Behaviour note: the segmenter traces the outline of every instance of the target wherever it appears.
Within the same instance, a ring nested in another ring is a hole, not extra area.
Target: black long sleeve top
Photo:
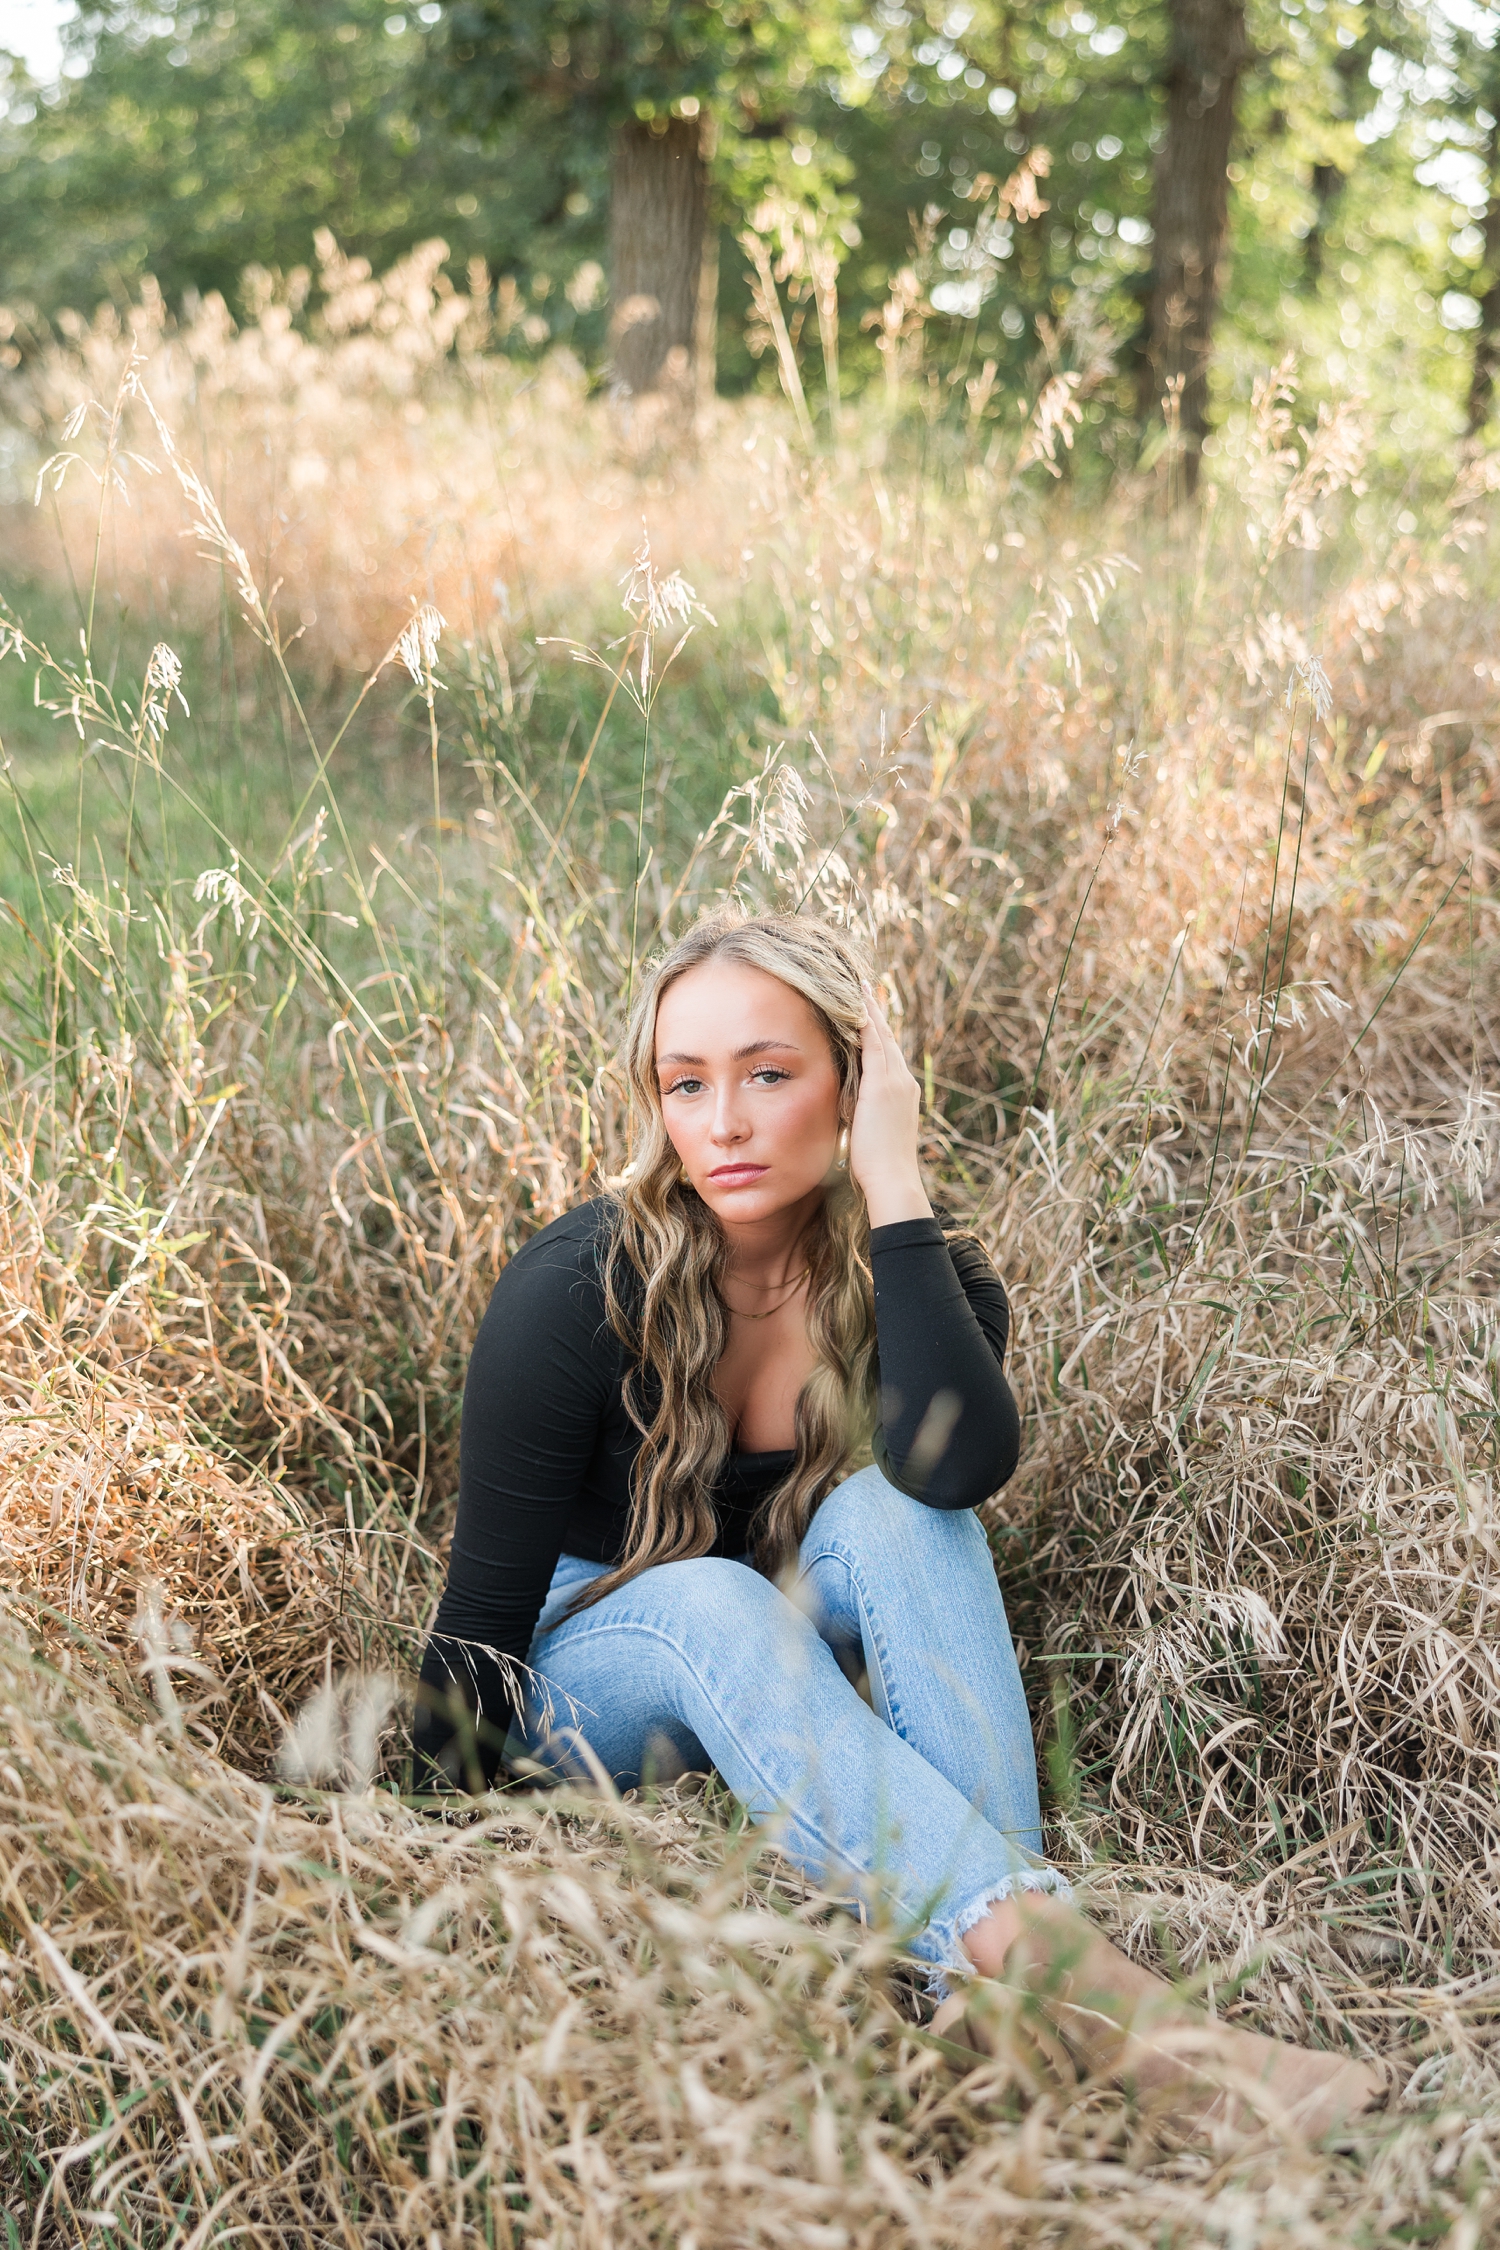
[[[414,1739],[418,1782],[475,1770],[493,1781],[513,1709],[514,1661],[524,1662],[554,1572],[562,1553],[613,1564],[625,1548],[639,1435],[623,1402],[628,1353],[607,1320],[602,1271],[611,1220],[610,1204],[593,1200],[539,1231],[510,1261],[496,1284],[471,1357],[463,1401],[458,1508],[448,1578],[422,1665]],[[1007,1296],[991,1261],[971,1238],[948,1239],[936,1218],[874,1228],[871,1237],[881,1412],[873,1452],[888,1479],[930,1507],[959,1510],[977,1506],[1009,1479],[1019,1456],[1019,1416],[1002,1368],[1010,1328]],[[748,1551],[756,1511],[794,1464],[791,1451],[729,1455],[713,1493],[719,1533],[712,1553],[738,1557]],[[477,1739],[461,1752],[455,1692],[478,1722]]]

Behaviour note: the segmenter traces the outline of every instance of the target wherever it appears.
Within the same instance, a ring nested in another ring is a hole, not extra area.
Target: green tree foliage
[[[1149,266],[1151,182],[1165,28],[1158,0],[1124,0],[1105,17],[1080,7],[1047,13],[1001,0],[955,5],[925,0],[922,9],[878,6],[857,39],[856,68],[871,90],[859,112],[829,123],[835,143],[848,151],[859,193],[863,247],[851,277],[869,304],[881,294],[888,270],[910,258],[925,229],[932,241],[923,266],[931,300],[969,363],[995,358],[1005,381],[1018,380],[1039,349],[1059,365],[1086,367],[1103,384],[1101,348],[1110,345],[1125,405]],[[1051,160],[1037,197],[1047,208],[1020,220],[998,209],[995,190],[1040,147]]]
[[[1434,129],[1447,113],[1440,94],[1444,20],[1429,7],[1388,0],[1327,0],[1322,8],[1283,4],[1252,15],[1256,59],[1244,82],[1239,140],[1230,172],[1234,188],[1229,310],[1215,382],[1222,394],[1247,390],[1253,375],[1293,347],[1304,362],[1313,390],[1359,391],[1376,402],[1395,460],[1413,440],[1455,428],[1469,376],[1471,338],[1454,322],[1464,311],[1451,297],[1456,275],[1451,237],[1485,208],[1481,189],[1476,207],[1437,183],[1431,161]],[[1476,193],[1471,169],[1464,196]]]
[[[606,261],[611,138],[624,124],[699,114],[714,121],[711,213],[726,246],[719,296],[720,384],[777,380],[767,336],[732,239],[770,195],[799,209],[841,262],[839,355],[850,387],[881,372],[882,310],[902,269],[925,354],[957,408],[988,362],[997,397],[1068,370],[1102,442],[1134,454],[1171,27],[1168,0],[815,0],[427,0],[246,0],[149,11],[141,0],[86,10],[56,98],[13,84],[0,132],[0,300],[32,299],[45,312],[130,293],[149,269],[173,301],[187,288],[236,291],[243,267],[308,264],[317,225],[378,266],[434,234],[448,241],[457,273],[476,255],[546,298],[552,334],[573,335],[596,366],[607,354],[603,312],[579,313],[562,286],[584,260]],[[1500,347],[1497,13],[1410,0],[1247,0],[1248,54],[1239,87],[1215,380],[1222,393],[1295,343],[1320,379],[1411,402],[1410,413],[1461,419],[1465,396],[1482,421]],[[810,282],[781,269],[793,345],[816,364]],[[1003,183],[1045,148],[1050,163],[1028,206],[1005,205]]]
[[[579,139],[625,121],[681,114],[685,102],[715,113],[728,131],[776,135],[817,82],[846,74],[850,57],[844,34],[863,12],[845,0],[579,0],[450,0],[440,11],[429,51],[429,80],[441,111],[488,134],[523,105],[538,103],[567,114]]]
[[[689,381],[692,364],[712,370],[718,220],[735,214],[776,169],[772,147],[788,148],[794,125],[819,87],[858,99],[846,35],[860,20],[854,0],[507,0],[448,0],[438,19],[425,78],[431,112],[463,124],[487,144],[524,114],[565,121],[576,146],[608,149],[610,160],[611,357],[615,376],[633,390]],[[716,148],[721,155],[717,209],[711,203],[708,168]]]
[[[188,289],[219,289],[235,305],[246,266],[286,270],[311,261],[315,229],[330,225],[346,250],[385,267],[418,241],[442,235],[460,269],[475,254],[508,271],[573,265],[599,238],[591,169],[562,122],[538,113],[496,149],[420,116],[413,96],[421,18],[369,0],[237,0],[164,12],[126,5],[87,11],[69,33],[72,69],[54,100],[17,88],[0,135],[0,299],[28,298],[47,312],[130,295],[149,271],[173,303]]]
[[[910,248],[913,213],[937,212],[931,267],[935,301],[963,326],[974,321],[972,358],[997,357],[1003,382],[1017,382],[1042,343],[1061,365],[1098,365],[1101,342],[1110,342],[1112,373],[1097,379],[1094,403],[1112,420],[1129,416],[1137,394],[1152,273],[1154,193],[1163,127],[1169,13],[1159,0],[1120,0],[1106,11],[1079,5],[1042,10],[1006,0],[924,0],[923,8],[875,7],[860,38],[856,65],[880,90],[855,117],[825,121],[852,161],[864,241],[850,278],[870,296]],[[1372,67],[1387,86],[1410,70],[1421,82],[1430,21],[1397,0],[1252,0],[1231,172],[1230,237],[1225,276],[1231,353],[1243,338],[1260,365],[1295,342],[1338,350],[1351,264],[1379,286],[1390,313],[1382,343],[1404,352],[1416,330],[1430,329],[1434,280],[1432,202],[1412,179],[1411,99],[1383,105]],[[1003,176],[1038,145],[1050,151],[1044,213],[1026,224],[987,223],[975,182]],[[1345,348],[1345,381],[1357,375]]]
[[[1422,169],[1435,185],[1446,184],[1454,198],[1454,231],[1449,242],[1454,287],[1444,302],[1450,323],[1473,331],[1473,354],[1465,403],[1467,433],[1478,436],[1491,419],[1500,367],[1500,8],[1475,6],[1445,10],[1437,23],[1436,53],[1419,79],[1413,58],[1406,66],[1410,89],[1425,98],[1423,122],[1434,152]]]

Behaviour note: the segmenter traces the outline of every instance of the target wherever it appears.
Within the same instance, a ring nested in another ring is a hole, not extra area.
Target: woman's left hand
[[[931,1207],[922,1184],[916,1150],[922,1093],[904,1058],[871,986],[865,985],[867,1014],[862,1034],[862,1068],[858,1098],[850,1130],[849,1169],[865,1195],[872,1227],[931,1216]]]

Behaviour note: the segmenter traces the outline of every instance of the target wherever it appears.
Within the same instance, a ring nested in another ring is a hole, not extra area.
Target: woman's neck
[[[805,1263],[805,1237],[824,1200],[821,1188],[799,1201],[746,1226],[723,1225],[727,1248],[726,1275],[750,1285],[772,1290],[789,1283]]]

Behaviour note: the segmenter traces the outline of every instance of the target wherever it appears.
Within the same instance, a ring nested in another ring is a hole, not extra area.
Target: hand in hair
[[[862,1032],[862,1058],[858,1098],[850,1127],[849,1166],[866,1199],[872,1228],[930,1216],[931,1207],[921,1180],[917,1148],[921,1093],[871,986],[865,985],[867,1015]]]

